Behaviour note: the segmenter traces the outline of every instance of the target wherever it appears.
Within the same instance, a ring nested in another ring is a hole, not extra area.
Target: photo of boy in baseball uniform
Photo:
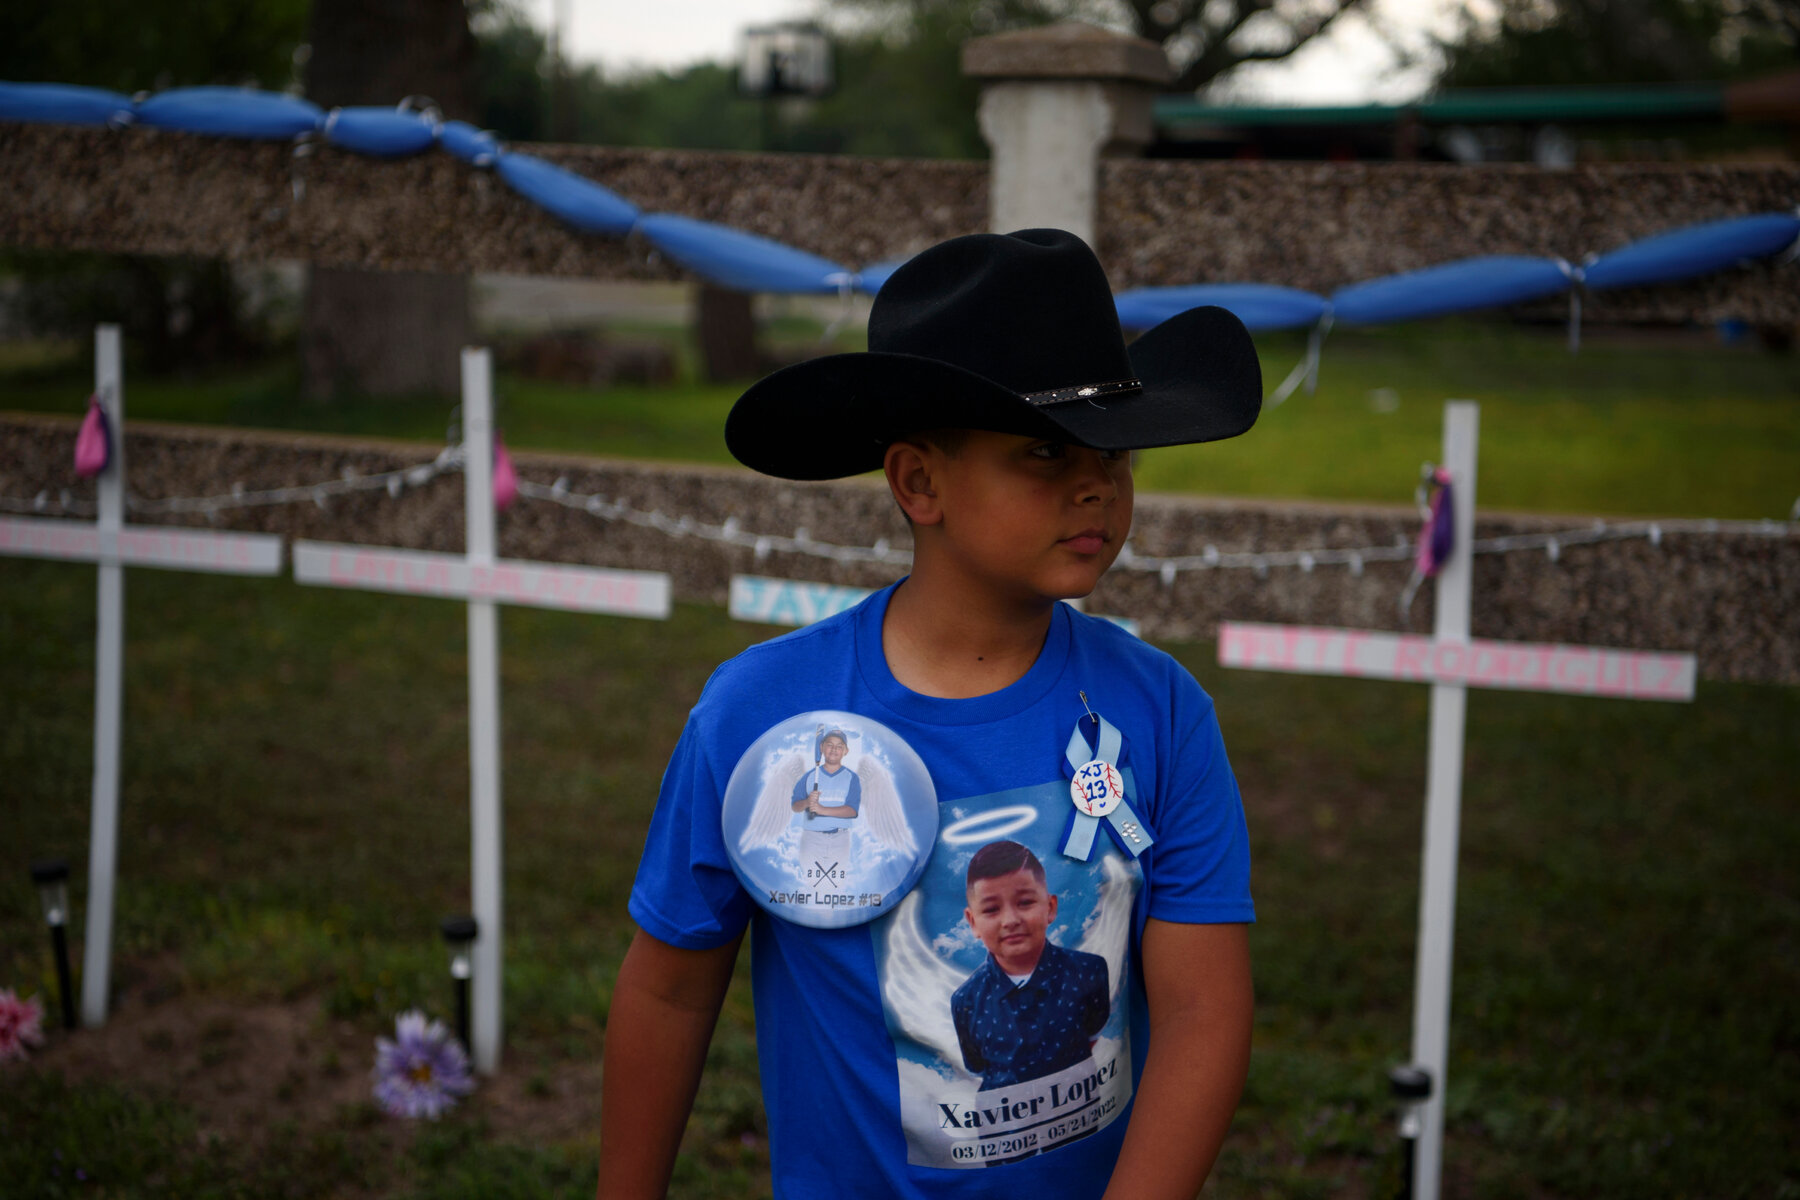
[[[935,832],[936,802],[928,771],[906,743],[877,722],[840,712],[802,713],[774,725],[746,751],[727,784],[722,819],[733,867],[758,903],[776,916],[802,924],[836,927],[870,920],[891,908],[918,877]]]
[[[814,768],[793,785],[790,808],[801,831],[799,846],[804,878],[839,886],[847,882],[851,824],[858,819],[863,802],[860,776],[843,762],[848,750],[848,738],[841,729],[833,728],[820,735]]]

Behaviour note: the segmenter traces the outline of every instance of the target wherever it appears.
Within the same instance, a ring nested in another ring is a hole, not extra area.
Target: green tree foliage
[[[5,0],[0,3],[0,79],[89,85],[128,93],[204,84],[251,85],[280,90],[294,79],[295,52],[305,39],[310,0],[183,0],[181,4],[128,0]],[[16,275],[23,284],[7,298],[8,317],[17,325],[52,335],[84,337],[97,320],[121,322],[132,344],[154,371],[251,354],[267,337],[266,311],[254,311],[222,261],[125,255],[13,252],[0,259],[0,270]]]
[[[1282,60],[1333,25],[1342,15],[1365,8],[1364,0],[832,0],[831,7],[853,24],[868,24],[890,39],[933,41],[938,34],[947,34],[953,49],[969,37],[1061,21],[1085,21],[1160,42],[1177,71],[1170,90],[1191,93],[1242,64]]]
[[[827,13],[835,33],[837,91],[822,100],[782,100],[767,109],[737,94],[733,69],[717,64],[613,78],[596,67],[561,64],[559,105],[565,106],[564,132],[574,140],[607,144],[949,158],[984,157],[987,151],[977,125],[978,86],[961,72],[961,47],[973,37],[1067,20],[1087,21],[1162,42],[1178,70],[1176,90],[1193,90],[1242,63],[1282,59],[1365,0],[832,0]],[[546,38],[508,0],[487,0],[473,21],[480,47],[482,122],[514,141],[549,138],[550,49]]]
[[[310,0],[184,0],[180,3],[151,3],[144,0],[8,0],[0,5],[0,79],[84,84],[127,92],[200,84],[250,84],[279,89],[291,82],[294,50],[304,41]]]
[[[544,33],[529,23],[516,9],[488,6],[478,12],[471,10],[471,27],[476,39],[476,61],[477,123],[509,140],[542,140],[546,131],[547,95],[544,71],[548,61],[548,45]]]
[[[567,107],[559,122],[570,140],[598,144],[754,151],[760,149],[885,156],[976,157],[986,153],[975,122],[976,88],[961,75],[957,53],[968,28],[933,18],[902,37],[881,29],[854,30],[834,43],[839,89],[826,99],[761,101],[740,95],[732,66],[707,62],[682,69],[610,77],[596,65],[551,64],[549,40],[516,9],[496,5],[477,18],[480,123],[512,141],[552,140],[551,87],[557,73],[558,104]]]
[[[939,7],[922,11],[904,27],[852,29],[836,41],[838,91],[820,101],[791,130],[793,148],[858,155],[951,158],[984,158],[988,150],[977,125],[978,84],[961,74],[960,46],[977,32],[965,14]]]
[[[732,71],[720,65],[703,64],[676,72],[650,72],[609,79],[599,66],[553,59],[547,36],[510,3],[485,4],[471,24],[477,39],[477,84],[479,123],[509,141],[567,140],[597,144],[752,150],[758,148],[758,114],[754,107],[737,96]]]
[[[1441,44],[1445,64],[1437,82],[1453,87],[1672,82],[1752,77],[1800,65],[1800,8],[1790,0],[1502,0],[1494,17],[1481,20],[1465,12],[1457,35]]]

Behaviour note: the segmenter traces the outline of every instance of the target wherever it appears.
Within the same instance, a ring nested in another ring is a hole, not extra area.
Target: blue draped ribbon
[[[1071,819],[1066,827],[1061,849],[1065,855],[1084,862],[1089,860],[1100,828],[1104,825],[1108,833],[1121,850],[1135,858],[1154,845],[1155,838],[1148,825],[1132,808],[1132,789],[1125,783],[1122,771],[1120,777],[1123,800],[1106,818],[1092,816],[1071,805]],[[1100,759],[1118,769],[1123,751],[1123,737],[1119,730],[1104,718],[1095,715],[1078,719],[1065,750],[1065,757],[1070,778],[1090,760]],[[1098,731],[1097,742],[1091,748],[1082,721],[1091,719]]]

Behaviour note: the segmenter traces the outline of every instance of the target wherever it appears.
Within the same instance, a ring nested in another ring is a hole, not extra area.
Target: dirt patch
[[[542,1145],[598,1138],[602,1067],[597,1058],[586,1063],[560,1063],[539,1068],[504,1067],[498,1075],[482,1083],[470,1103],[475,1111],[486,1117],[496,1139]]]
[[[327,1124],[342,1108],[369,1100],[373,1043],[366,1033],[350,1023],[327,1019],[317,998],[259,1003],[183,994],[178,983],[178,965],[171,960],[121,966],[122,989],[105,1026],[55,1038],[33,1061],[40,1069],[57,1070],[72,1080],[113,1083],[135,1093],[170,1100],[194,1112],[204,1135],[216,1135],[228,1144],[257,1146],[279,1118],[307,1126]]]
[[[120,964],[118,996],[106,1025],[70,1036],[55,1034],[31,1062],[35,1069],[61,1072],[68,1080],[112,1084],[137,1095],[172,1101],[194,1114],[202,1138],[214,1137],[237,1150],[257,1154],[274,1137],[302,1136],[343,1123],[346,1111],[370,1107],[375,1034],[366,1023],[330,1018],[317,996],[259,1002],[184,992],[177,960],[171,959]],[[521,1055],[492,1078],[479,1078],[476,1092],[465,1102],[469,1115],[485,1120],[497,1139],[542,1145],[598,1135],[600,1062],[532,1065]],[[410,1122],[391,1122],[403,1145]]]

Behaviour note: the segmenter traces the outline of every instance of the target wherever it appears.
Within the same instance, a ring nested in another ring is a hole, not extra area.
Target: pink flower
[[[35,996],[22,1001],[12,989],[0,987],[0,1062],[11,1060],[25,1060],[28,1056],[28,1047],[41,1045],[45,1042],[41,1026],[42,1008]]]

